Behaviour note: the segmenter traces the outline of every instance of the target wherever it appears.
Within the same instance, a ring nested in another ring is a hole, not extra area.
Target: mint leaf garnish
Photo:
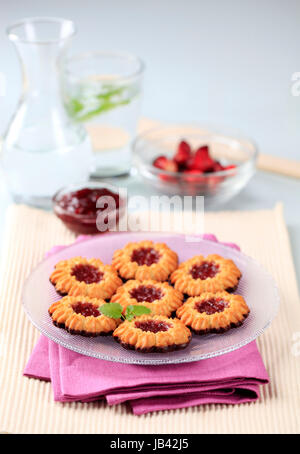
[[[148,307],[141,305],[129,305],[126,310],[126,319],[129,321],[131,321],[134,317],[139,316],[145,314],[150,314],[151,312],[151,311]]]
[[[99,307],[99,311],[104,315],[111,318],[117,318],[115,319],[121,318],[122,314],[122,307],[120,304],[116,303],[107,303]]]
[[[98,308],[100,312],[104,315],[108,317],[117,319],[121,318],[125,320],[131,321],[134,317],[139,316],[145,314],[150,314],[151,310],[147,307],[140,305],[129,305],[126,310],[125,317],[122,313],[123,309],[121,305],[117,303],[105,303],[105,304],[101,306]]]

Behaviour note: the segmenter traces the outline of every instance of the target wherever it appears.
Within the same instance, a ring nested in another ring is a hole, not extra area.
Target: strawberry
[[[225,170],[235,169],[236,167],[236,165],[232,164],[234,165],[229,165],[222,168]]]
[[[162,181],[174,183],[178,183],[178,182],[177,178],[169,175],[164,174],[160,174],[159,177]]]
[[[203,146],[199,148],[198,148],[195,154],[195,162],[194,164],[198,170],[200,170],[204,172],[208,172],[213,171],[215,163],[215,161],[211,158],[209,154],[209,150],[208,146]]]
[[[173,172],[177,172],[178,170],[178,166],[176,162],[164,156],[159,156],[153,161],[153,165],[158,168],[166,171]]]
[[[188,161],[192,154],[190,145],[185,141],[184,140],[180,142],[177,148],[177,151],[174,157],[174,161],[181,167],[185,167]]]
[[[187,169],[189,170],[184,170],[185,178],[184,178],[186,182],[191,183],[202,183],[206,180],[200,175],[203,173],[196,169]]]
[[[200,157],[204,159],[205,158],[211,157],[209,155],[209,148],[206,144],[205,146],[202,146],[197,149],[195,153],[200,159]]]
[[[167,161],[167,157],[165,156],[160,156],[156,158],[153,162],[153,166],[155,166],[155,167],[160,169],[164,169],[165,163]]]
[[[178,170],[178,166],[176,162],[172,160],[170,160],[168,159],[165,165],[165,169],[164,170],[171,172],[177,172]]]
[[[188,162],[187,168],[193,170],[197,170],[203,172],[208,172],[213,171],[215,162],[209,155],[208,147],[204,146],[199,148],[194,155]]]
[[[214,172],[218,172],[224,170],[225,168],[217,161],[215,161],[214,164],[213,170]]]

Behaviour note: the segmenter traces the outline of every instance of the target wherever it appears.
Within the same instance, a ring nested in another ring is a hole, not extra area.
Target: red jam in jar
[[[98,213],[105,210],[110,214],[115,213],[115,221],[117,222],[119,218],[120,198],[118,194],[113,192],[106,188],[93,188],[86,187],[74,191],[58,193],[53,198],[55,214],[63,221],[68,228],[76,233],[89,234],[99,233],[96,223]],[[104,200],[103,207],[97,208],[96,206],[98,199],[103,197],[111,197],[113,200],[111,206]],[[104,224],[107,223],[108,218],[104,219]]]

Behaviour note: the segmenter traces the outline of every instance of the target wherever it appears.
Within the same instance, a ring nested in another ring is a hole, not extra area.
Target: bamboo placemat
[[[75,238],[52,214],[22,206],[11,206],[7,213],[5,242],[2,256],[0,306],[0,432],[17,433],[109,433],[113,434],[136,433],[172,433],[177,434],[200,433],[298,433],[300,429],[300,341],[300,307],[295,274],[287,231],[283,217],[281,204],[273,210],[246,212],[227,212],[209,213],[205,215],[205,231],[216,234],[221,241],[233,241],[239,244],[244,252],[259,261],[274,277],[280,289],[281,303],[279,314],[271,326],[258,340],[258,346],[270,376],[270,384],[261,388],[261,399],[255,403],[239,405],[207,405],[178,410],[162,411],[141,416],[134,416],[126,405],[109,406],[103,402],[91,403],[57,403],[53,400],[51,384],[22,376],[22,371],[39,336],[38,331],[30,324],[21,307],[21,296],[24,280],[34,266],[42,259],[45,252],[54,245],[71,243]]]

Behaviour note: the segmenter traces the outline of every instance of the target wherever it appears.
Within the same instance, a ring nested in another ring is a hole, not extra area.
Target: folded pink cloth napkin
[[[68,402],[75,401],[88,402],[101,399],[105,399],[109,405],[125,402],[129,402],[134,414],[138,415],[154,411],[186,407],[209,403],[235,404],[253,401],[259,399],[259,385],[268,383],[268,375],[255,342],[249,344],[233,352],[210,359],[189,363],[159,366],[146,366],[115,363],[85,356],[67,349],[42,336],[33,351],[24,371],[25,376],[51,381],[55,400],[61,402]],[[217,241],[215,235],[204,235],[205,239]],[[59,250],[65,246],[57,246],[50,251],[48,255]],[[84,241],[87,237],[81,236],[76,241]],[[227,243],[228,246],[240,249],[236,245]]]

